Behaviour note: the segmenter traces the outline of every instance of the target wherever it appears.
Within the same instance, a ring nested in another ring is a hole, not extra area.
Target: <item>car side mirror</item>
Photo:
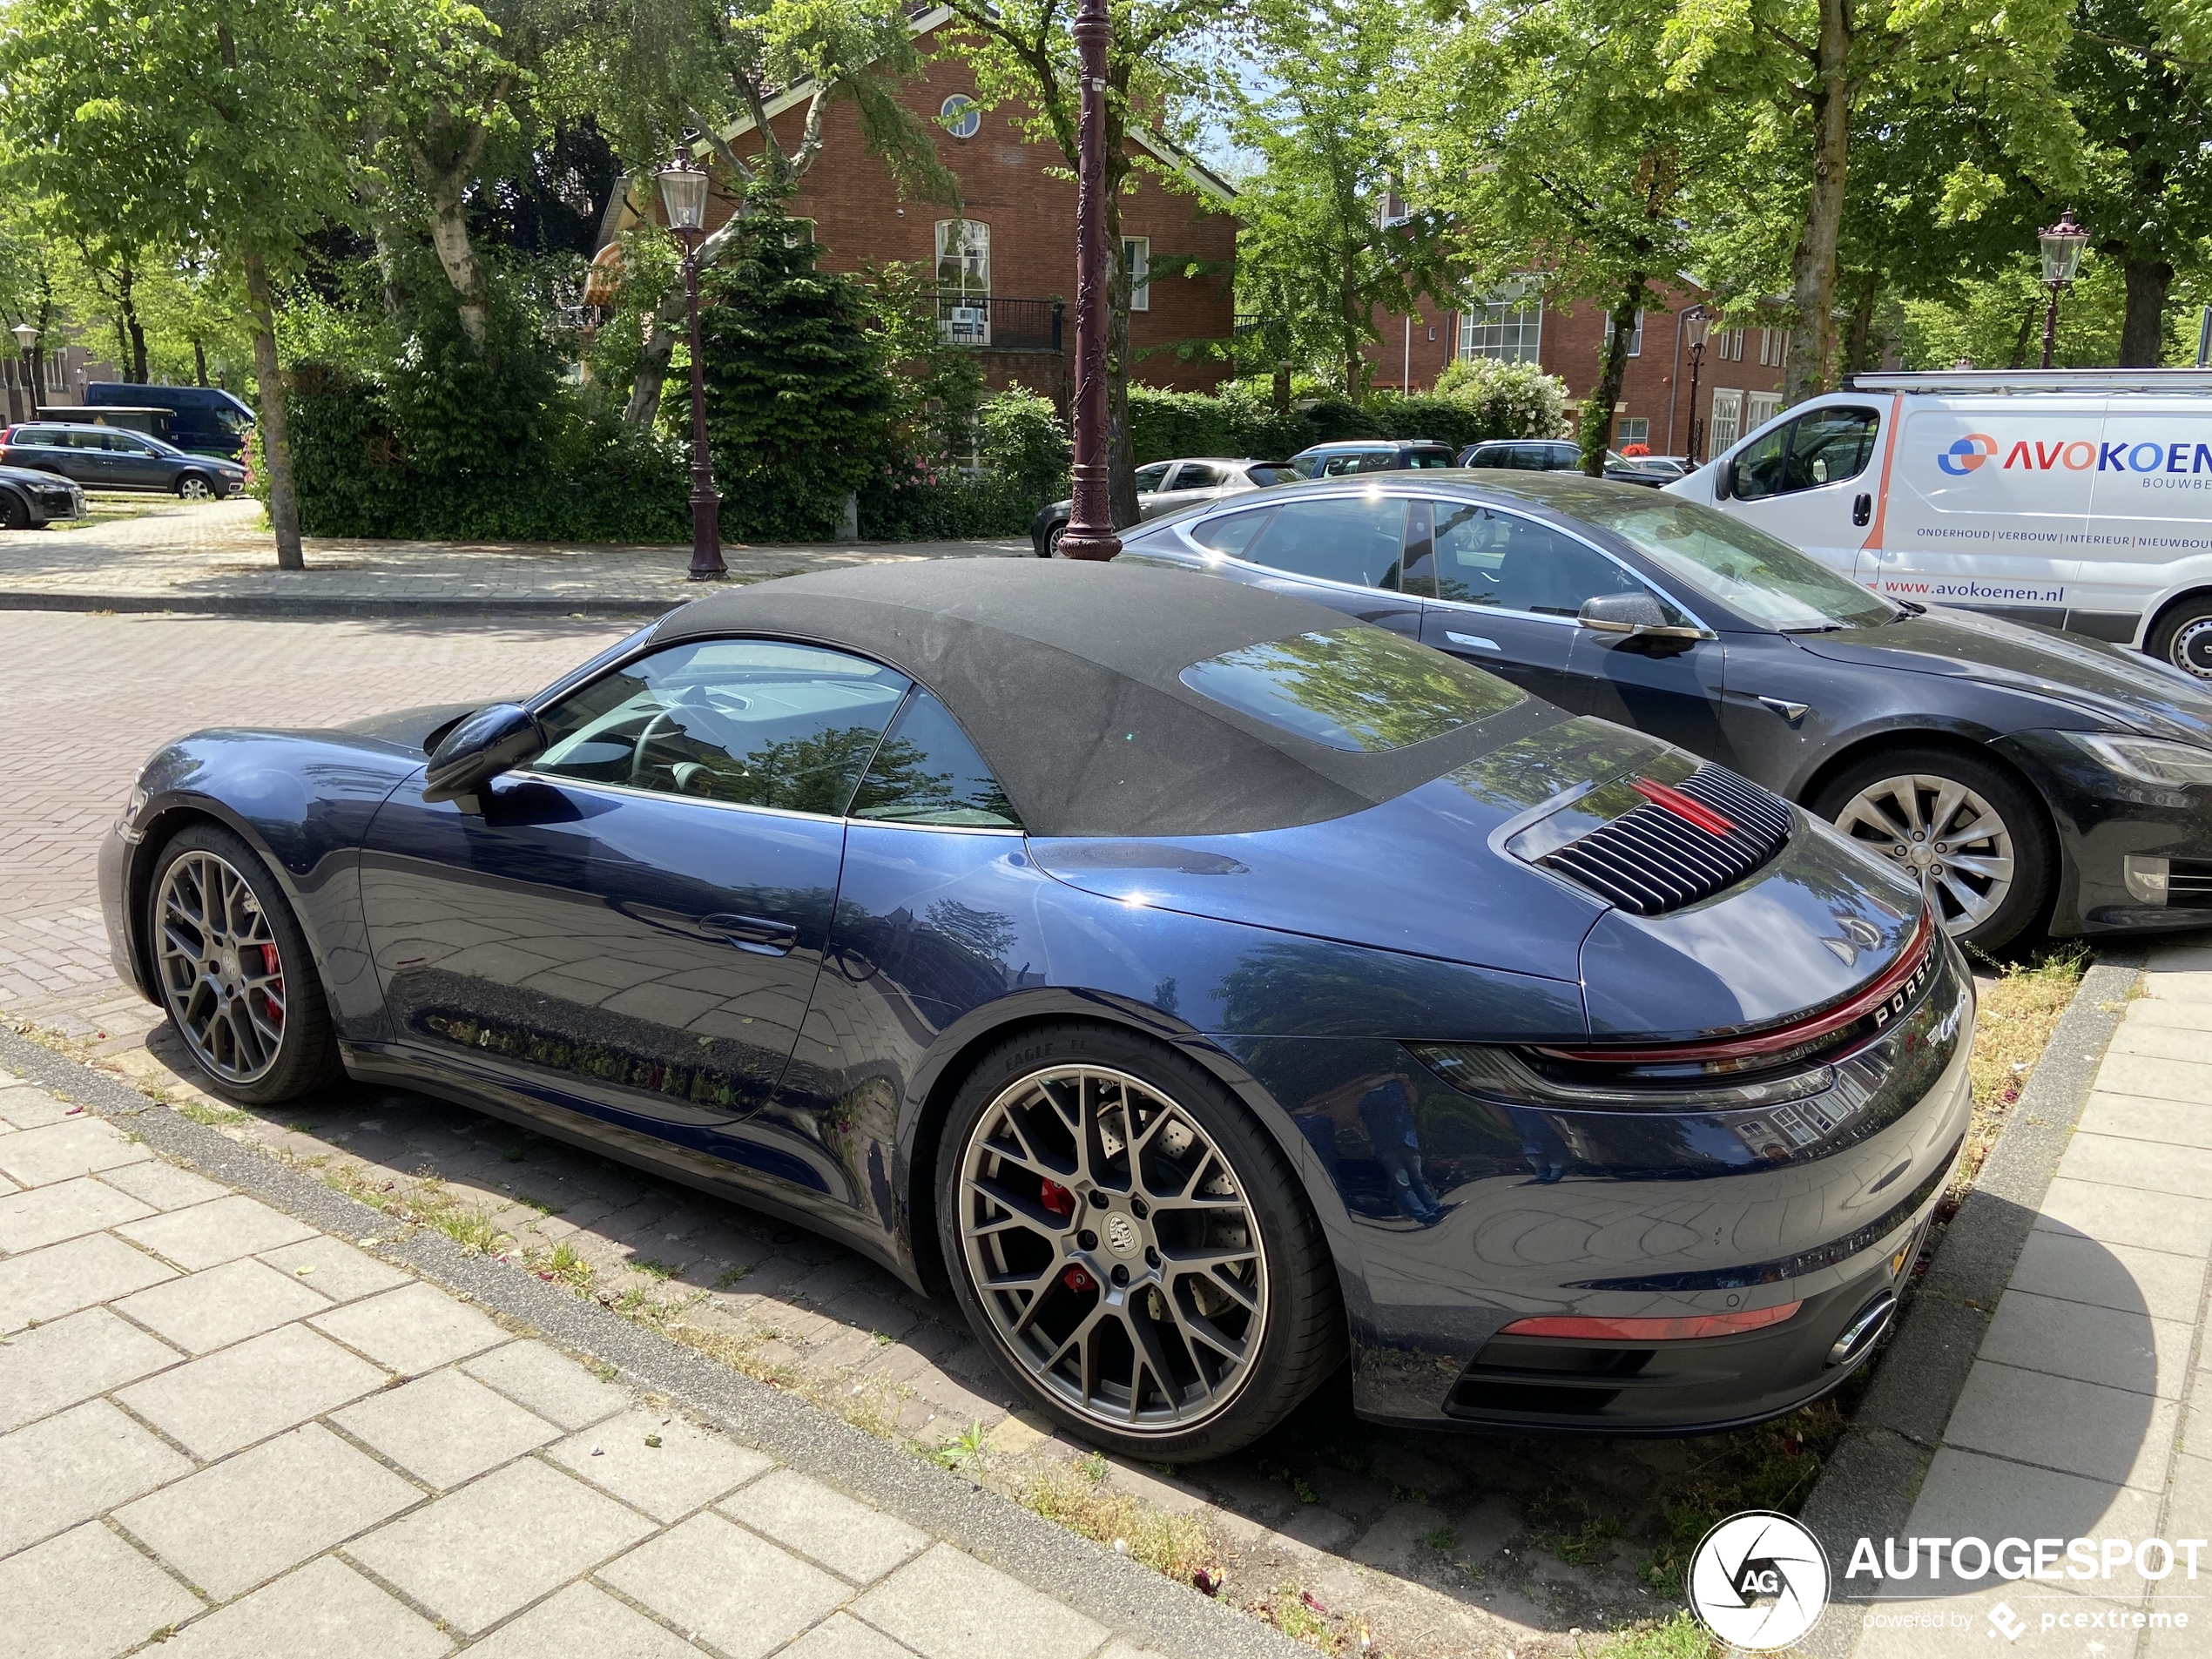
[[[1702,628],[1672,624],[1659,602],[1647,591],[1627,591],[1591,597],[1583,603],[1576,617],[1580,626],[1597,631],[1655,640],[1694,641],[1715,637]]]
[[[457,801],[465,812],[481,811],[476,793],[492,779],[535,758],[548,745],[546,735],[536,715],[522,705],[500,703],[469,715],[451,729],[429,758],[423,792],[426,802]]]
[[[1716,457],[1706,463],[1716,466],[1714,482],[1714,495],[1716,501],[1730,499],[1732,493],[1733,466],[1717,464],[1720,458]]]

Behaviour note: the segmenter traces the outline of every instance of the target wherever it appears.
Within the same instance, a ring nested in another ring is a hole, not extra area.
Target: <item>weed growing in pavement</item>
[[[550,1250],[525,1252],[524,1265],[542,1278],[563,1284],[579,1294],[590,1294],[596,1276],[594,1268],[570,1240],[557,1240]]]
[[[926,1453],[931,1460],[949,1470],[961,1471],[972,1465],[980,1466],[989,1453],[988,1435],[982,1423],[978,1420],[971,1421],[960,1435]]]
[[[1688,1611],[1682,1611],[1664,1622],[1625,1629],[1602,1648],[1602,1659],[1720,1659],[1728,1651]]]
[[[1806,1498],[1826,1457],[1841,1438],[1847,1420],[1843,1406],[1833,1397],[1766,1424],[1714,1438],[1712,1454],[1691,1472],[1689,1482],[1667,1495],[1661,1507],[1662,1538],[1639,1570],[1647,1586],[1671,1597],[1679,1594],[1691,1551],[1711,1527],[1726,1516],[1751,1508],[1792,1514]]]
[[[1420,1541],[1430,1549],[1442,1554],[1448,1554],[1457,1548],[1459,1538],[1457,1528],[1448,1521],[1440,1524],[1422,1535]]]
[[[633,1258],[629,1264],[631,1269],[657,1281],[664,1282],[675,1277],[681,1271],[678,1267],[653,1258]]]
[[[1221,1554],[1207,1527],[1198,1516],[1167,1512],[1106,1484],[1104,1460],[1085,1458],[1070,1464],[1044,1462],[1014,1487],[1012,1496],[1041,1516],[1128,1554],[1132,1560],[1187,1585],[1201,1569],[1212,1573]]]
[[[1271,1606],[1272,1620],[1284,1633],[1293,1639],[1328,1652],[1335,1647],[1327,1621],[1309,1605],[1310,1598],[1296,1582],[1287,1582],[1278,1588]]]
[[[248,1122],[252,1115],[242,1109],[225,1107],[214,1103],[188,1097],[175,1103],[174,1109],[192,1121],[203,1126],[220,1129]]]
[[[746,1278],[753,1270],[752,1264],[733,1264],[725,1268],[715,1280],[715,1289],[725,1290],[731,1288]]]

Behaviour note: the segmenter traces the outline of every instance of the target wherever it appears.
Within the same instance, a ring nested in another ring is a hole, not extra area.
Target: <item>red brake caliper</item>
[[[282,980],[280,976],[272,979],[263,988],[264,1001],[273,1023],[281,1026],[284,1015]],[[280,960],[277,947],[272,942],[263,942],[259,948],[262,955],[264,973],[273,975],[280,975]]]
[[[1075,1196],[1066,1188],[1049,1179],[1042,1179],[1040,1184],[1040,1202],[1045,1210],[1063,1224],[1072,1217],[1076,1205]],[[1081,1265],[1070,1265],[1062,1276],[1062,1283],[1072,1292],[1082,1294],[1094,1288],[1094,1279]]]

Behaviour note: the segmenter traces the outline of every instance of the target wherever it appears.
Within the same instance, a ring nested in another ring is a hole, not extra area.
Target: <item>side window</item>
[[[1222,516],[1206,520],[1190,528],[1190,534],[1195,541],[1212,550],[1234,556],[1244,557],[1253,538],[1277,510],[1271,507]]]
[[[832,816],[841,816],[910,683],[896,671],[837,651],[768,641],[725,639],[672,646],[591,682],[540,714],[551,742],[530,770],[553,776]]]
[[[1165,479],[1170,462],[1157,462],[1136,469],[1134,477],[1136,489],[1140,495],[1159,491]]]
[[[1451,504],[1416,499],[1407,502],[1402,561],[1401,590],[1406,595],[1426,598],[1437,598],[1434,530],[1439,510],[1449,511]]]
[[[1791,422],[1765,433],[1739,453],[1730,464],[1729,480],[1730,494],[1738,500],[1757,500],[1782,493],[1791,431],[1797,423]]]
[[[894,725],[877,751],[848,812],[851,817],[917,825],[1021,828],[1021,824],[1004,792],[964,732],[934,695],[917,688],[909,695]]]
[[[1467,463],[1470,468],[1485,469],[1502,469],[1509,467],[1512,461],[1513,450],[1511,446],[1483,446],[1474,451]]]
[[[1379,450],[1365,453],[1359,457],[1357,470],[1363,474],[1394,469],[1398,467],[1398,456],[1395,451]]]
[[[1173,487],[1177,491],[1218,487],[1229,481],[1227,471],[1222,468],[1206,463],[1185,462],[1181,465],[1175,477]]]
[[[1604,555],[1569,536],[1529,519],[1456,503],[1438,503],[1436,534],[1439,597],[1466,604],[1495,605],[1501,609],[1572,618],[1588,598],[1606,594],[1652,591],[1639,578]],[[1673,617],[1675,608],[1659,601]]]
[[[1865,469],[1874,451],[1879,427],[1879,415],[1873,409],[1835,407],[1812,411],[1797,420],[1781,487],[1784,492],[1815,488],[1853,478]]]
[[[1294,502],[1279,508],[1262,535],[1255,538],[1243,556],[1255,563],[1288,573],[1365,586],[1396,590],[1406,514],[1404,498],[1353,498]]]

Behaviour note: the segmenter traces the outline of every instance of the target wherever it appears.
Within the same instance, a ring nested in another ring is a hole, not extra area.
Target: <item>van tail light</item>
[[[1571,1316],[1538,1316],[1515,1320],[1504,1326],[1499,1335],[1554,1338],[1601,1341],[1656,1342],[1689,1340],[1743,1333],[1786,1322],[1800,1310],[1801,1301],[1771,1307],[1697,1316],[1612,1318]]]

